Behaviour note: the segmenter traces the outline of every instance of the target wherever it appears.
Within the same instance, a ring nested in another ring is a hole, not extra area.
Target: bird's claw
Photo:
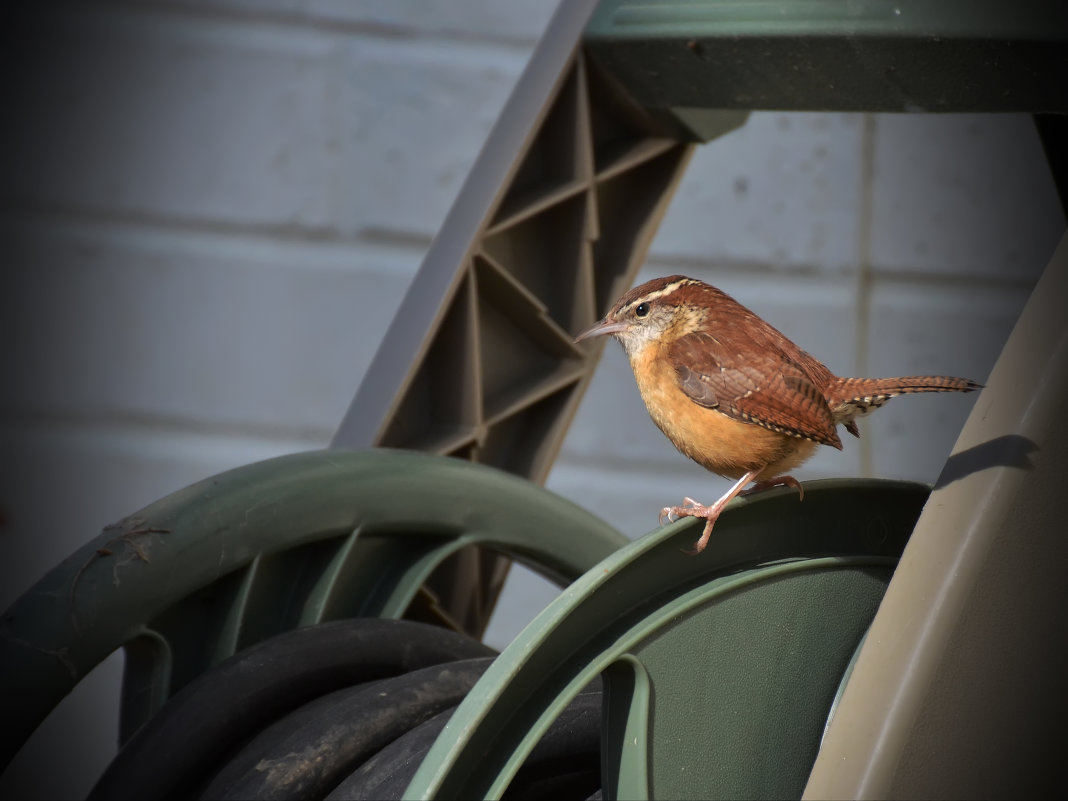
[[[693,499],[689,497],[684,497],[682,506],[663,507],[657,519],[662,526],[666,517],[669,523],[673,523],[684,517],[696,516],[697,517],[703,516],[709,509]]]

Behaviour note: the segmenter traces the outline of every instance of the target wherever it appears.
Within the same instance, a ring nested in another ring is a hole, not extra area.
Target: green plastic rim
[[[652,533],[606,558],[564,591],[498,657],[457,710],[409,783],[405,799],[499,798],[523,760],[558,713],[581,688],[603,671],[607,684],[614,673],[617,687],[626,685],[631,698],[617,710],[605,740],[620,746],[607,755],[606,799],[624,785],[627,797],[649,797],[648,753],[639,747],[629,754],[623,743],[643,743],[649,726],[648,707],[639,701],[652,682],[636,644],[653,637],[697,610],[749,588],[799,576],[835,573],[845,577],[854,601],[835,607],[835,590],[826,592],[835,616],[849,621],[844,627],[815,633],[835,650],[834,669],[826,675],[810,747],[817,749],[823,723],[844,671],[868,625],[930,489],[908,482],[864,480],[807,483],[803,504],[792,490],[774,491],[737,502],[721,518],[707,550],[695,558],[679,553],[698,536],[701,521],[685,520]],[[677,672],[685,673],[689,666],[681,661]]]
[[[623,535],[579,507],[523,479],[470,462],[408,451],[374,450],[352,452],[329,450],[288,455],[224,472],[165,497],[109,527],[53,569],[5,612],[0,637],[0,682],[4,725],[0,734],[0,766],[6,765],[28,736],[79,680],[116,649],[126,645],[141,674],[140,709],[123,709],[124,729],[134,728],[193,676],[247,645],[281,631],[339,617],[367,616],[400,617],[423,581],[443,559],[462,548],[476,544],[506,554],[562,586],[629,541]]]

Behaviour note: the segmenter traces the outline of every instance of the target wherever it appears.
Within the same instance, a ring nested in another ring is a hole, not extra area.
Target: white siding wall
[[[552,0],[455,0],[449,4],[326,0],[129,0],[88,7],[39,1],[7,27],[8,78],[0,92],[5,123],[0,140],[0,213],[5,269],[0,277],[0,545],[0,607],[7,604],[100,527],[181,486],[231,466],[327,444],[408,284],[555,4]],[[983,381],[1064,224],[1037,138],[1027,117],[854,115],[759,113],[742,129],[699,150],[661,229],[641,278],[678,271],[719,284],[843,374],[955,373]],[[620,350],[612,345],[548,484],[635,536],[655,527],[657,509],[686,495],[711,500],[726,485],[680,457],[648,421]],[[975,396],[902,398],[862,424],[864,438],[818,455],[800,477],[871,475],[934,480]],[[25,753],[16,772],[41,764],[48,747],[67,768],[38,775],[30,787],[39,798],[85,793],[113,749],[116,659],[112,659]],[[491,633],[500,645],[552,592],[518,572]]]

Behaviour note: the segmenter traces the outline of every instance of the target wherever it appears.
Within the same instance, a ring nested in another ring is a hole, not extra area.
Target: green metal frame
[[[655,117],[675,120],[699,139],[706,139],[698,112],[712,109],[886,112],[1064,112],[1068,103],[1063,90],[1068,74],[1064,48],[1068,40],[1068,10],[1060,0],[842,0],[790,0],[786,2],[644,2],[640,0],[600,0],[582,36],[588,57],[624,87],[629,98]]]

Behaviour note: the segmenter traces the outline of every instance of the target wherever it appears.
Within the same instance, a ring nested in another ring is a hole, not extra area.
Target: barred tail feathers
[[[860,436],[851,420],[881,406],[897,395],[927,392],[968,392],[982,388],[982,384],[969,379],[947,376],[908,376],[891,378],[838,378],[827,388],[826,395],[828,403],[837,422],[845,424],[850,433]]]
[[[983,385],[968,379],[948,376],[908,376],[891,378],[840,378],[828,389],[828,399],[832,407],[838,403],[859,402],[878,397],[887,398],[902,394],[955,391],[967,392],[982,388]]]

